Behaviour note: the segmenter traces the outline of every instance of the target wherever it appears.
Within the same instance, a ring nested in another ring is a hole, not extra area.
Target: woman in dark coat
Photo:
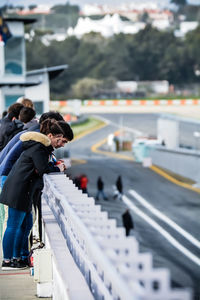
[[[48,173],[53,171],[58,172],[65,167],[61,164],[53,169],[49,167],[49,158],[54,148],[56,148],[58,144],[63,137],[63,131],[58,122],[54,120],[46,119],[41,125],[41,133],[35,132],[27,132],[21,135],[20,139],[23,143],[24,151],[11,170],[3,187],[0,197],[0,203],[9,206],[7,226],[3,239],[3,249],[4,259],[2,263],[2,270],[17,269],[22,269],[27,267],[27,261],[23,260],[28,255],[21,252],[21,250],[26,248],[28,251],[28,245],[22,245],[25,241],[27,244],[27,238],[32,227],[32,203],[30,193],[32,187],[35,181],[42,177],[44,173]]]

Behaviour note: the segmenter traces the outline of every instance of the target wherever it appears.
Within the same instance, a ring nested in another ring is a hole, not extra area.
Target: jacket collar
[[[32,140],[30,141],[35,141],[40,143],[47,147],[51,145],[51,141],[50,140],[46,135],[42,134],[43,133],[29,131],[29,132],[24,133],[20,136],[20,140],[23,142],[29,141]]]

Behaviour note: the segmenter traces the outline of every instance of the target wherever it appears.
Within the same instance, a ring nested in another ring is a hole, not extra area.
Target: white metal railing
[[[152,263],[152,255],[149,253],[139,253],[139,245],[137,240],[132,236],[127,238],[123,228],[116,228],[116,220],[112,219],[108,219],[107,213],[101,211],[101,207],[95,204],[95,200],[78,190],[71,180],[63,174],[49,175],[44,175],[44,185],[43,196],[53,212],[65,238],[69,249],[75,261],[85,278],[95,299],[108,300],[106,299],[127,300],[135,300],[139,299],[144,300],[187,300],[192,299],[192,294],[190,290],[185,288],[173,289],[171,287],[170,272],[166,269],[154,269]]]

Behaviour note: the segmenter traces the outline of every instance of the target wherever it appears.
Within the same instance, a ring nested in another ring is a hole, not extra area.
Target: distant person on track
[[[99,200],[99,198],[101,195],[104,200],[108,200],[108,199],[105,193],[104,192],[104,182],[102,180],[101,176],[99,176],[97,182],[97,189],[96,200]]]
[[[116,181],[116,190],[114,194],[114,199],[116,199],[116,198],[120,200],[122,200],[123,190],[123,185],[121,175],[119,175]]]
[[[122,215],[122,219],[123,225],[125,228],[126,232],[126,236],[129,236],[131,228],[132,229],[134,229],[134,223],[131,215],[129,211],[129,209],[127,209]]]
[[[78,175],[74,177],[73,181],[75,185],[79,190],[80,188],[80,180],[81,176]]]
[[[83,192],[84,193],[88,193],[87,189],[88,179],[86,175],[84,173],[82,176],[81,174],[80,181],[80,187]]]

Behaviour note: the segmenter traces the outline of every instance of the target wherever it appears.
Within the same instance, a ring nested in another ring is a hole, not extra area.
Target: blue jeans
[[[9,207],[8,212],[7,228],[4,234],[3,241],[3,249],[4,259],[19,258],[25,258],[27,257],[29,253],[28,244],[28,237],[33,224],[32,217],[32,213],[30,212],[28,213],[12,208]]]
[[[100,194],[102,196],[104,200],[108,198],[107,197],[104,192],[103,190],[98,190],[96,195],[96,199],[99,199]]]

